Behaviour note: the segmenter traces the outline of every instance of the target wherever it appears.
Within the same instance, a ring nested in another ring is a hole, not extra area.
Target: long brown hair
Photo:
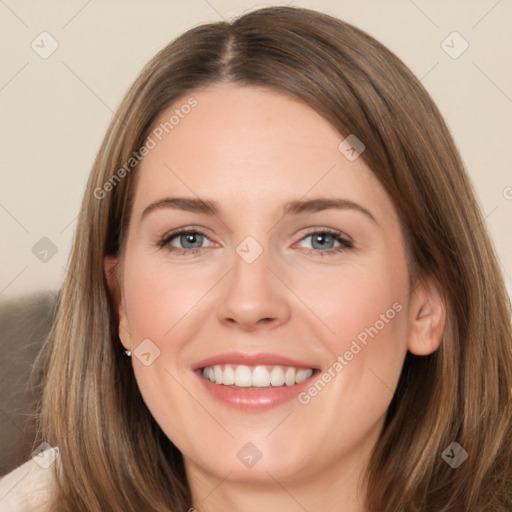
[[[146,142],[158,115],[176,100],[218,81],[266,87],[310,105],[343,135],[354,134],[367,146],[362,156],[387,191],[399,213],[415,277],[435,276],[446,300],[447,323],[440,348],[430,356],[406,356],[401,377],[367,472],[367,509],[372,512],[422,511],[507,511],[512,504],[512,343],[510,306],[497,261],[468,177],[445,122],[423,86],[395,55],[363,31],[330,16],[303,8],[271,7],[252,11],[232,21],[207,24],[190,29],[158,53],[146,66],[124,98],[106,134],[90,174],[81,209],[66,277],[59,299],[57,316],[37,366],[43,373],[38,440],[60,446],[62,474],[55,511],[184,511],[193,505],[180,452],[162,432],[141,398],[130,362],[122,355],[115,310],[109,293],[103,265],[105,255],[118,256],[123,248],[135,187],[136,165],[120,170]],[[442,459],[442,452],[455,441],[469,453],[466,461],[455,470]]]

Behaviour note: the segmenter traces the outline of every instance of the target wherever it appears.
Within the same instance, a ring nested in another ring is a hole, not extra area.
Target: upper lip
[[[226,352],[226,353],[215,355],[202,360],[193,365],[193,370],[197,370],[206,367],[222,364],[228,364],[254,366],[263,365],[272,365],[290,366],[298,368],[310,369],[316,369],[312,364],[276,354],[270,353],[260,353],[250,354],[239,352]]]

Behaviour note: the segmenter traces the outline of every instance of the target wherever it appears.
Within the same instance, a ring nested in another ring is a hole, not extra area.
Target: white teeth
[[[295,384],[296,374],[296,372],[294,368],[290,367],[286,370],[285,377],[285,382],[287,386],[291,386],[291,385]]]
[[[229,386],[234,385],[238,387],[279,387],[285,385],[290,386],[301,383],[310,378],[313,373],[313,369],[297,369],[293,367],[273,366],[264,366],[262,365],[251,367],[244,365],[215,365],[211,367],[205,367],[202,373],[204,378],[216,384],[220,384]]]
[[[234,385],[235,383],[235,373],[232,367],[228,365],[226,365],[224,369],[223,376],[223,380],[222,384],[227,385]]]
[[[270,374],[267,369],[263,366],[257,366],[252,373],[252,385],[256,387],[268,387],[270,384]]]
[[[239,387],[250,387],[252,384],[252,378],[251,371],[249,367],[242,365],[236,366],[235,375],[235,385]]]
[[[280,366],[276,366],[271,370],[270,375],[270,384],[273,386],[282,386],[285,382],[285,375],[282,367]]]
[[[312,370],[306,369],[302,369],[297,372],[296,381],[296,383],[301,383],[308,379],[312,374]]]

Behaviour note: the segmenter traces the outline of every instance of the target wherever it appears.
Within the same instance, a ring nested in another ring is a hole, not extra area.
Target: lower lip
[[[202,369],[195,372],[205,388],[215,399],[233,408],[249,412],[260,412],[268,410],[294,399],[303,391],[311,385],[311,381],[317,376],[318,370],[314,371],[311,377],[302,383],[291,386],[286,385],[278,387],[252,388],[235,388],[223,385],[216,384],[202,377]]]

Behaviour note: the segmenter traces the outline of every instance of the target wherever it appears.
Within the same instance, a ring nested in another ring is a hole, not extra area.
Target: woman
[[[421,84],[395,55],[362,31],[324,14],[300,8],[279,7],[256,10],[230,23],[210,24],[191,29],[161,51],[145,68],[124,99],[106,135],[89,178],[56,320],[38,365],[44,369],[38,440],[59,448],[42,452],[45,463],[29,462],[27,481],[44,482],[47,495],[36,504],[51,511],[304,510],[340,510],[355,512],[511,510],[512,368],[510,309],[497,262],[461,160],[441,115]]]

